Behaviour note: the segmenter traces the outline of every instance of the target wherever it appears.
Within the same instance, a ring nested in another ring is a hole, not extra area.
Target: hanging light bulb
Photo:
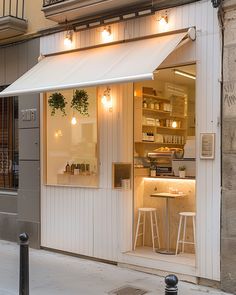
[[[71,48],[72,46],[72,40],[73,34],[71,30],[67,31],[67,32],[64,39],[64,44],[67,48]]]
[[[111,28],[109,25],[108,27],[104,27],[104,28],[102,32],[102,37],[105,42],[107,42],[112,41],[112,37]]]
[[[164,27],[165,26],[168,24],[168,17],[166,13],[164,16],[163,14],[159,20],[159,24]]]
[[[177,128],[177,122],[174,120],[172,123],[172,127],[175,128]]]
[[[77,124],[77,120],[76,117],[73,116],[71,122],[72,125],[76,125]]]
[[[168,23],[169,21],[167,11],[159,13],[157,18],[159,30],[162,31],[167,31],[169,26]]]
[[[102,103],[106,109],[109,109],[107,110],[112,111],[112,105],[113,107],[112,100],[110,93],[110,89],[111,90],[108,86],[107,88],[104,92],[102,99]]]
[[[64,136],[62,135],[62,131],[61,130],[57,130],[56,132],[55,130],[54,137],[56,138]]]

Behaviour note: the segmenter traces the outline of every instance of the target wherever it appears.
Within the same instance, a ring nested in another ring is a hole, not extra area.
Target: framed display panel
[[[72,99],[76,92],[74,89],[46,93],[44,102],[46,132],[45,139],[46,143],[45,147],[46,151],[46,167],[45,171],[46,177],[44,177],[46,185],[54,185],[86,187],[98,187],[99,180],[98,157],[98,139],[97,106],[97,87],[91,87],[76,90],[84,92],[87,98],[78,104],[78,109],[72,108]],[[56,102],[51,100],[54,93],[61,94],[64,100],[64,108],[53,111],[53,106],[57,106]]]
[[[215,155],[215,133],[200,133],[200,158],[203,159],[214,159]]]
[[[114,163],[112,164],[113,176],[113,188],[116,189],[123,189],[127,190],[131,189],[131,169],[132,165],[129,163]]]

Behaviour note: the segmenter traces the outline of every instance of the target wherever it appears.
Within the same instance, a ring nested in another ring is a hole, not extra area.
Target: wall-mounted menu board
[[[215,134],[213,133],[201,133],[200,136],[200,158],[203,159],[214,159],[215,151]]]

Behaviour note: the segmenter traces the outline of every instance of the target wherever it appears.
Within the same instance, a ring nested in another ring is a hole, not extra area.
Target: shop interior
[[[195,155],[195,97],[196,65],[190,65],[164,69],[155,71],[154,80],[134,83],[134,192],[133,251],[129,254],[137,256],[195,266],[196,240],[196,220],[195,187],[196,168]]]

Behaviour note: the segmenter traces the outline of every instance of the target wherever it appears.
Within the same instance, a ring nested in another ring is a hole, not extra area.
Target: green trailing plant
[[[65,97],[60,93],[55,92],[50,97],[49,96],[48,103],[51,108],[51,115],[54,116],[56,112],[56,110],[60,110],[64,117],[66,114],[65,109],[67,102],[65,101]]]
[[[185,171],[186,169],[186,167],[184,166],[180,166],[179,169],[179,171]]]
[[[83,90],[76,90],[73,96],[71,103],[71,108],[78,111],[81,115],[85,116],[89,116],[88,109],[89,104],[88,100],[89,98],[88,94],[85,90],[81,89]]]

